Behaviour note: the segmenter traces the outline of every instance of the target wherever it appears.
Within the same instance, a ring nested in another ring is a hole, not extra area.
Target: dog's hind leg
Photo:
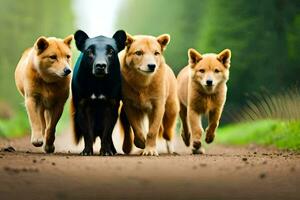
[[[131,127],[130,125],[127,117],[123,106],[122,106],[120,115],[120,119],[121,125],[124,131],[124,137],[122,149],[125,154],[129,154],[131,152],[133,143]]]
[[[186,146],[190,146],[190,133],[188,128],[187,119],[187,110],[186,106],[180,103],[180,116],[182,124],[182,131],[181,136]]]
[[[169,102],[167,102],[165,111],[163,119],[163,137],[166,141],[167,146],[167,150],[169,154],[176,154],[174,151],[173,136],[174,138],[176,126],[176,121],[178,113],[178,106],[176,101],[168,103]]]

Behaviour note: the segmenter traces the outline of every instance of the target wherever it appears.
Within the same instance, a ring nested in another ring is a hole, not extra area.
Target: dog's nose
[[[106,64],[104,63],[99,63],[97,64],[96,65],[96,69],[104,70],[106,68]]]
[[[147,65],[150,71],[154,71],[156,66],[155,64],[149,64]]]
[[[66,76],[71,73],[71,69],[69,67],[65,67],[63,70],[64,74],[64,76]]]
[[[206,82],[207,86],[212,86],[213,82],[212,80],[207,80]]]

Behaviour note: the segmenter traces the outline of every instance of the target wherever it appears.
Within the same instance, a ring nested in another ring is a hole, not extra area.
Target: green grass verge
[[[273,120],[263,120],[259,121],[235,124],[225,126],[218,129],[217,142],[224,144],[237,145],[256,144],[266,146],[274,146],[280,149],[300,150],[300,121],[294,121],[290,122]]]
[[[25,108],[21,108],[24,109],[15,114],[12,118],[8,119],[0,119],[0,137],[11,138],[16,137],[20,137],[30,133],[30,127],[28,118],[26,112]],[[70,120],[70,106],[69,101],[68,101],[65,106],[64,111],[60,120],[57,125],[56,130],[56,135],[57,135],[65,131],[65,129],[69,126]]]
[[[15,114],[12,118],[8,119],[0,119],[0,137],[7,137],[5,138],[13,137],[17,137],[22,136],[29,132],[30,129],[28,119],[27,121],[27,116],[25,112],[20,112],[17,114]]]

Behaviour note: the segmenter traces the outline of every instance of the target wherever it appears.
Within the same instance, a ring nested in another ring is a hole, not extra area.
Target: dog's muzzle
[[[97,77],[101,77],[107,74],[108,74],[107,67],[108,66],[104,63],[99,63],[95,65],[93,70],[93,74]]]
[[[64,72],[63,76],[67,76],[71,73],[71,69],[69,67],[65,67],[63,70],[63,74]]]

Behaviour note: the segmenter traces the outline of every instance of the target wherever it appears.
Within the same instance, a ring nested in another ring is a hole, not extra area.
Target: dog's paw
[[[93,150],[91,149],[84,149],[80,154],[80,155],[85,156],[89,156],[93,155]]]
[[[183,131],[181,134],[181,136],[184,142],[187,147],[190,146],[190,133],[185,134]]]
[[[136,138],[135,136],[134,141],[135,146],[141,149],[144,149],[145,147],[145,139],[143,139],[143,140],[137,137]]]
[[[100,156],[113,156],[115,153],[111,150],[106,150],[101,148],[100,151]]]
[[[55,146],[53,145],[47,145],[47,143],[44,147],[44,151],[47,153],[53,153],[55,150]]]
[[[196,150],[200,149],[201,145],[201,141],[200,140],[197,140],[193,141],[193,148]]]
[[[209,144],[213,142],[215,137],[215,134],[213,133],[209,134],[206,134],[206,136],[205,140],[207,144]]]
[[[156,147],[147,147],[143,150],[142,155],[145,156],[159,156],[158,151],[157,153]]]
[[[174,149],[174,145],[172,141],[170,141],[166,140],[166,147],[168,154],[173,154],[175,152]]]
[[[192,154],[205,154],[205,149],[202,147],[198,148],[200,149],[192,149]]]
[[[41,137],[42,138],[38,138],[32,137],[31,140],[31,144],[35,146],[36,147],[41,147],[43,144],[43,138]]]

